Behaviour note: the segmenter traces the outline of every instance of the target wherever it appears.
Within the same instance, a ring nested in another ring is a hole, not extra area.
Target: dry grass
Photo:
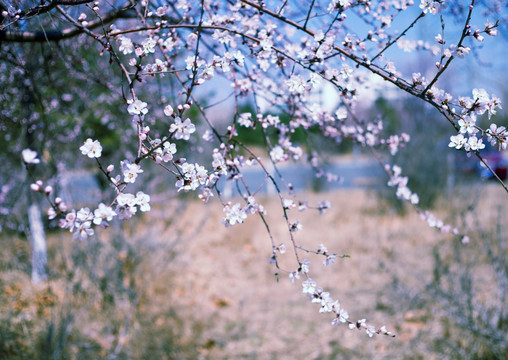
[[[368,353],[370,358],[387,356],[393,359],[393,351],[399,352],[404,348],[411,352],[408,343],[415,335],[415,330],[420,324],[389,296],[393,272],[408,281],[424,273],[422,280],[431,276],[432,259],[429,251],[437,240],[435,234],[414,214],[401,218],[391,213],[386,214],[379,211],[376,197],[362,190],[332,193],[333,208],[320,218],[315,212],[299,213],[293,209],[292,219],[299,218],[305,227],[303,232],[297,234],[297,240],[309,249],[315,249],[319,243],[325,243],[332,252],[350,254],[351,258],[338,260],[336,264],[325,269],[317,256],[313,260],[313,278],[338,298],[354,319],[366,317],[378,325],[384,323],[400,335],[396,340],[380,337],[369,340],[365,335],[350,331],[345,327],[336,328],[329,325],[331,317],[318,314],[318,309],[301,292],[301,285],[290,283],[284,275],[277,284],[274,274],[275,269],[267,264],[271,247],[261,223],[254,218],[228,231],[222,230],[219,217],[209,219],[202,232],[208,236],[198,236],[188,244],[177,259],[181,272],[178,288],[186,289],[180,298],[183,305],[192,298],[188,311],[200,317],[214,318],[214,328],[206,330],[203,335],[216,345],[204,352],[211,358],[257,358],[266,359],[325,358],[340,350],[354,358]],[[289,249],[284,223],[280,222],[271,227],[277,242],[285,242]],[[281,217],[277,204],[271,201],[266,208],[273,218]],[[325,195],[310,195],[310,202],[316,204]],[[294,258],[289,250],[284,256],[287,260],[282,263],[290,264]],[[421,257],[422,252],[428,253],[427,259]],[[295,262],[287,267],[294,270]],[[411,316],[409,322],[403,319]]]
[[[353,319],[366,318],[375,325],[385,325],[398,335],[395,339],[379,336],[370,339],[363,333],[330,325],[331,316],[318,314],[319,306],[312,304],[301,291],[301,284],[292,284],[283,274],[277,283],[273,268],[268,262],[272,246],[261,221],[253,216],[243,224],[227,229],[221,224],[221,214],[199,203],[188,203],[184,210],[177,207],[158,211],[160,219],[153,221],[145,219],[135,226],[124,229],[122,237],[111,228],[93,244],[73,243],[66,234],[49,237],[51,281],[41,286],[32,286],[29,281],[27,242],[17,239],[3,239],[7,244],[1,258],[2,271],[0,275],[3,348],[9,358],[23,358],[23,354],[41,354],[48,351],[49,324],[56,329],[68,313],[66,345],[63,358],[99,358],[114,354],[119,359],[167,358],[242,359],[363,359],[444,358],[431,352],[429,346],[434,338],[443,337],[447,330],[436,311],[412,302],[432,279],[433,261],[432,249],[439,243],[450,243],[457,240],[432,230],[411,211],[402,217],[381,206],[373,193],[359,190],[349,190],[323,194],[307,194],[306,199],[313,204],[326,198],[332,201],[334,207],[320,217],[315,212],[290,210],[291,220],[299,219],[305,228],[295,236],[304,247],[313,248],[323,242],[330,251],[351,256],[325,268],[318,257],[311,258],[313,278],[341,302]],[[266,199],[264,203],[271,220],[270,227],[277,244],[285,243],[288,249],[282,260],[284,267],[296,268],[278,202]],[[492,223],[497,215],[495,203],[507,210],[506,195],[496,187],[489,187],[482,195],[479,207],[482,220]],[[453,210],[459,206],[448,200],[442,207]],[[397,291],[403,283],[404,292]]]

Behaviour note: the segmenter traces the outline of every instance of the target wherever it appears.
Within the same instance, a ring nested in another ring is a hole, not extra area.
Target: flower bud
[[[167,105],[164,109],[164,113],[166,116],[170,116],[173,115],[174,112],[172,107],[170,106],[172,105]]]
[[[49,219],[50,220],[54,219],[57,215],[56,211],[51,207],[47,210],[47,214]]]

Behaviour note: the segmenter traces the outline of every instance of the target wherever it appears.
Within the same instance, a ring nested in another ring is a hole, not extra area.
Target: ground
[[[36,323],[59,317],[65,305],[74,318],[68,326],[101,349],[97,353],[104,356],[115,352],[128,358],[143,358],[149,350],[161,358],[246,359],[360,359],[448,358],[434,352],[430,345],[436,339],[448,335],[438,304],[432,309],[419,305],[418,296],[432,279],[434,262],[433,249],[439,244],[446,246],[458,240],[449,234],[442,234],[431,228],[411,209],[401,216],[381,203],[373,190],[348,190],[303,194],[311,205],[328,198],[334,206],[320,217],[316,212],[291,210],[289,214],[291,221],[299,219],[305,228],[295,236],[300,245],[313,249],[323,242],[331,252],[350,255],[327,267],[322,266],[322,257],[310,257],[312,278],[338,299],[354,320],[365,318],[375,326],[386,325],[397,337],[375,336],[371,339],[363,332],[349,330],[346,326],[331,326],[331,315],[319,314],[319,306],[310,302],[298,283],[292,284],[286,274],[274,275],[276,269],[268,262],[271,252],[271,244],[263,224],[257,217],[249,217],[245,223],[225,229],[215,203],[205,206],[198,202],[179,202],[186,205],[156,206],[152,219],[144,218],[135,226],[124,228],[122,241],[130,242],[129,248],[111,239],[115,229],[106,230],[97,240],[100,247],[93,254],[87,244],[73,242],[67,233],[50,236],[50,267],[67,268],[65,277],[62,270],[53,270],[50,283],[37,287],[30,284],[28,266],[15,270],[9,261],[16,257],[15,250],[4,254],[2,279],[3,307],[16,303],[21,309],[13,315],[18,323],[31,316],[29,334],[46,331]],[[294,269],[295,263],[277,199],[263,199],[276,244],[285,243],[288,250],[281,260],[285,268]],[[489,187],[479,198],[482,218],[488,222],[496,218],[497,205],[506,207],[505,194],[497,187]],[[76,246],[90,255],[88,267],[71,264]],[[437,207],[454,211],[455,201],[449,199]],[[44,295],[49,303],[38,304],[42,312],[32,303]],[[74,289],[77,282],[85,291],[82,300]],[[83,350],[76,344],[68,353],[74,355]],[[22,253],[28,249],[26,242],[15,247]],[[105,305],[106,293],[110,294],[111,307]],[[447,218],[458,223],[461,216]],[[438,216],[447,214],[437,209]],[[68,275],[74,271],[82,275]]]

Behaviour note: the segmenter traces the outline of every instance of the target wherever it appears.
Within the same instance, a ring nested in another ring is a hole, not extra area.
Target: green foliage
[[[290,134],[290,138],[291,142],[304,148],[307,152],[311,149],[326,153],[334,154],[351,152],[352,147],[352,143],[349,139],[345,139],[339,144],[328,137],[322,135],[321,130],[316,127],[312,127],[306,130],[300,127],[293,129]],[[239,135],[235,138],[243,144],[250,147],[258,147],[262,148],[267,146],[267,142],[266,137],[272,143],[276,143],[279,133],[272,128],[264,129],[258,124],[254,129],[241,126],[237,126],[236,130]],[[238,113],[251,113],[253,121],[256,119],[256,112],[252,105],[248,104],[240,107]],[[278,114],[270,113],[270,115],[277,115],[282,124],[288,125],[292,119],[291,114],[283,112]]]
[[[409,180],[408,185],[411,190],[419,195],[420,201],[419,205],[423,208],[432,208],[440,197],[446,194],[443,190],[447,188],[447,182],[450,170],[447,156],[454,156],[449,152],[448,143],[450,130],[432,110],[427,108],[415,99],[402,99],[397,105],[392,105],[382,98],[378,98],[371,112],[381,114],[385,128],[387,134],[399,134],[403,132],[410,134],[411,141],[398,151],[393,161],[402,168],[402,176],[407,176]],[[379,193],[380,197],[388,204],[398,212],[404,212],[406,204],[397,199],[393,196],[394,188],[382,188]]]

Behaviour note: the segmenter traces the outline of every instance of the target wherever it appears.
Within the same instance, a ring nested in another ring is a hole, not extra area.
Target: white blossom
[[[134,183],[139,173],[142,173],[143,171],[139,165],[134,163],[134,164],[127,160],[123,161],[121,161],[121,167],[124,178],[124,182],[129,183]]]
[[[138,99],[136,99],[130,103],[128,107],[128,111],[130,115],[145,115],[148,111],[147,107],[147,103],[142,101]]]
[[[192,124],[191,120],[187,119],[182,122],[181,118],[176,116],[175,121],[175,122],[171,125],[169,130],[171,133],[175,133],[175,138],[178,139],[188,140],[190,139],[190,135],[195,132],[196,129],[194,124]]]
[[[87,156],[90,158],[97,158],[101,157],[102,151],[102,147],[99,141],[97,140],[93,140],[89,137],[85,142],[80,148],[82,154]]]
[[[228,227],[234,225],[238,223],[243,223],[243,222],[247,217],[247,215],[244,210],[239,203],[237,203],[231,207],[229,203],[225,205],[223,211],[225,215],[223,219],[223,223]]]
[[[40,163],[40,159],[37,158],[37,152],[28,148],[23,150],[22,151],[22,157],[24,162],[28,164],[36,164]]]

